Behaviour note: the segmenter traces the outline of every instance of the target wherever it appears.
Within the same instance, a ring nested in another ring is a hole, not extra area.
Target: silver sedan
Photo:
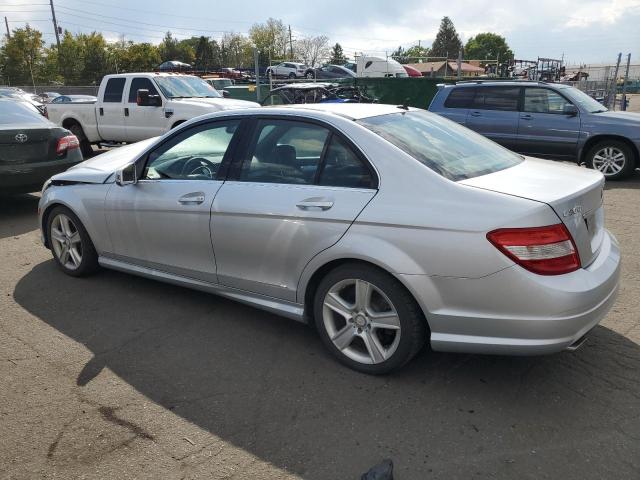
[[[364,373],[384,373],[403,366],[428,342],[434,350],[508,354],[542,354],[577,348],[591,329],[605,316],[615,300],[619,282],[620,254],[616,239],[603,227],[603,175],[592,170],[521,157],[452,122],[422,110],[385,105],[325,104],[222,112],[193,119],[163,136],[116,149],[56,175],[45,184],[38,211],[43,239],[61,270],[74,277],[92,273],[101,266],[218,294],[315,325],[328,350],[341,362]]]

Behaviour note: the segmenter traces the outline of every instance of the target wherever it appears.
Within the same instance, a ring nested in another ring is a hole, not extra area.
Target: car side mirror
[[[117,185],[122,186],[133,184],[137,183],[137,171],[135,163],[131,163],[120,169],[116,171],[115,181]]]
[[[575,105],[571,104],[565,106],[563,112],[566,115],[572,116],[577,116],[578,114],[578,109]]]
[[[151,106],[155,107],[162,106],[162,101],[159,95],[151,95],[148,89],[139,89],[137,92],[136,102],[138,106]]]

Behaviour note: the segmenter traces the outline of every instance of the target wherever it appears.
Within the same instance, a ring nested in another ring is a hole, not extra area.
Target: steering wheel
[[[193,157],[186,161],[182,168],[181,175],[182,177],[196,175],[204,175],[211,179],[214,178],[219,165],[203,157]]]

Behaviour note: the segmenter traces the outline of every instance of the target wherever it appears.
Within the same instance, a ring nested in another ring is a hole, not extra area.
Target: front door
[[[481,86],[476,88],[476,93],[471,107],[468,111],[466,122],[467,127],[510,149],[515,150],[517,146],[518,120],[519,116],[518,108],[520,92],[520,87],[507,86],[503,87],[487,86]]]
[[[230,145],[241,120],[227,120],[197,125],[170,138],[149,154],[139,180],[136,184],[121,186],[114,184],[109,191],[106,201],[106,216],[112,243],[111,255],[120,260],[212,283],[216,283],[216,265],[211,241],[210,222],[211,205],[223,182],[218,179],[218,171],[225,155],[232,155]]]
[[[306,264],[316,255],[338,241],[377,191],[376,175],[366,161],[348,141],[322,125],[295,120],[275,119],[258,119],[247,150],[243,155],[241,167],[233,174],[235,179],[226,181],[214,201],[212,211],[212,234],[220,284],[290,301],[296,301],[296,290],[300,276]]]
[[[126,117],[126,140],[129,142],[134,142],[161,135],[165,133],[169,120],[165,118],[163,106],[141,106],[137,105],[137,94],[138,90],[144,89],[148,90],[150,95],[159,95],[158,91],[153,83],[149,78],[139,77],[133,77],[130,83],[127,102],[126,106],[128,110]]]
[[[126,140],[126,130],[125,105],[123,102],[123,94],[126,81],[125,77],[108,78],[103,95],[102,102],[98,104],[96,114],[99,135],[103,140],[108,141],[121,142]]]
[[[564,159],[573,159],[576,155],[581,123],[579,114],[568,114],[564,112],[573,104],[562,95],[550,89],[541,87],[525,87],[524,92],[523,108],[520,114],[518,129],[518,151],[528,155]]]

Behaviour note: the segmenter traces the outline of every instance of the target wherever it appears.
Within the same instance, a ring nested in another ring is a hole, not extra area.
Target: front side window
[[[330,132],[325,128],[314,124],[284,120],[260,120],[257,124],[253,152],[243,164],[240,176],[241,181],[268,183],[301,184],[313,184],[322,156]]]
[[[147,165],[143,173],[143,179],[154,180],[166,179],[179,180],[215,180],[219,168],[241,120],[234,120],[198,126],[181,133],[149,155]]]
[[[122,96],[124,89],[126,78],[112,78],[107,81],[104,94],[103,102],[108,103],[118,103],[122,102]]]
[[[477,89],[474,99],[472,108],[477,109],[491,110],[508,111],[517,111],[520,92],[520,87],[483,87]]]
[[[157,91],[150,79],[146,78],[134,78],[131,83],[129,94],[128,103],[137,103],[137,94],[138,90],[144,89],[148,90],[150,95],[158,95]]]
[[[563,114],[568,106],[572,105],[567,99],[552,90],[544,88],[525,88],[524,98],[523,111],[527,112],[536,113]]]
[[[396,113],[361,119],[358,122],[442,176],[454,182],[499,171],[517,165],[523,161],[521,157],[484,137],[438,115],[423,111],[409,111],[411,112]]]
[[[573,87],[565,87],[561,90],[567,97],[585,110],[590,113],[598,113],[605,112],[608,110],[603,105],[585,93]]]

